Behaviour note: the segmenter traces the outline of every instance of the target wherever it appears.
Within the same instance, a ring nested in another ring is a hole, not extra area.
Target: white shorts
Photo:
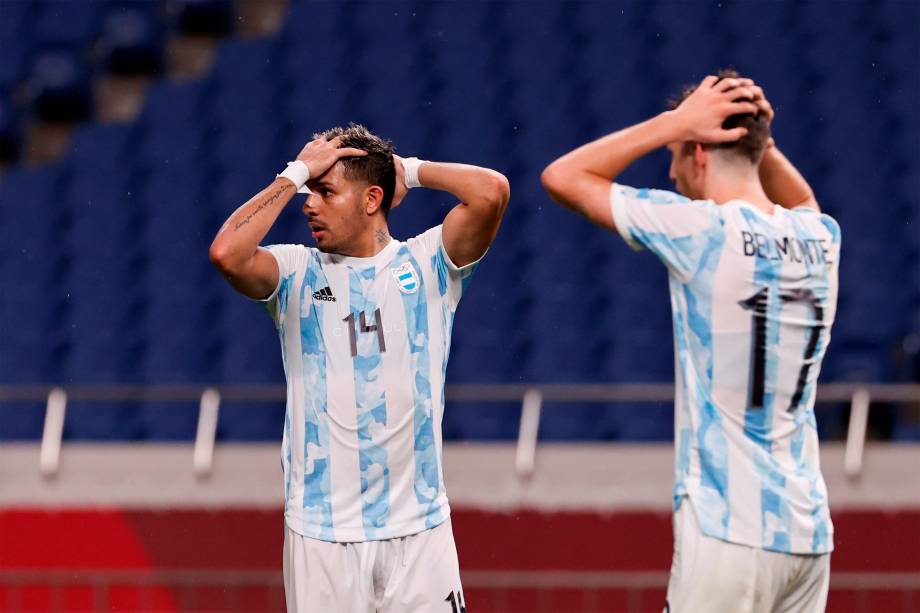
[[[825,609],[829,585],[830,567],[830,554],[808,555],[779,553],[732,543],[702,535],[690,499],[684,498],[673,519],[674,533],[674,549],[665,611],[672,613],[728,612],[735,613],[822,613]]]
[[[387,540],[352,543],[334,543],[301,536],[284,525],[283,569],[287,609],[288,613],[461,613],[465,611],[457,554],[449,518],[438,526],[411,536]]]

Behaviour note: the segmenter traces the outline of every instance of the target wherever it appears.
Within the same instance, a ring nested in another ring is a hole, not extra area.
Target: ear
[[[370,216],[380,210],[382,204],[384,192],[380,186],[372,185],[365,189],[364,196],[364,205],[365,213]]]
[[[705,147],[700,143],[694,143],[693,148],[693,154],[695,165],[701,169],[705,169],[708,165],[708,160],[709,154]]]

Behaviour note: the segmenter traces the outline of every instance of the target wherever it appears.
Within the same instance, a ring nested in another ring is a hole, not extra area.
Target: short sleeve
[[[685,282],[695,275],[709,246],[715,241],[720,242],[724,237],[722,218],[717,205],[710,200],[696,201],[666,190],[638,189],[614,183],[611,187],[610,198],[611,211],[616,228],[625,241],[635,250],[648,249],[661,259],[670,270]]]
[[[428,256],[431,269],[437,280],[439,293],[446,298],[451,309],[455,310],[462,296],[466,290],[482,258],[461,267],[456,266],[447,253],[444,247],[442,237],[442,226],[438,225],[415,238]]]
[[[832,245],[839,250],[841,243],[841,230],[838,222],[834,218],[829,215],[824,213],[820,213],[820,220],[822,224],[826,229],[830,236]]]
[[[832,217],[825,213],[819,212],[809,207],[802,206],[791,209],[791,214],[807,220],[811,224],[821,224],[817,227],[826,232],[826,242],[822,244],[822,248],[826,249],[825,257],[827,261],[836,266],[839,261],[841,246],[841,229],[839,223]]]
[[[278,284],[270,295],[262,299],[255,300],[262,303],[277,327],[286,310],[290,294],[290,287],[298,271],[304,267],[309,250],[303,245],[290,244],[269,245],[265,248],[276,260],[279,270],[279,277]]]

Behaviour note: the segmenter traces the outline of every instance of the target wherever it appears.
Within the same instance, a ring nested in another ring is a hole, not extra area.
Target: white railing
[[[206,478],[211,471],[220,402],[282,402],[287,398],[284,386],[78,386],[66,388],[43,386],[0,386],[0,402],[27,402],[44,401],[46,405],[45,424],[40,453],[40,471],[48,477],[58,472],[67,403],[74,401],[101,402],[198,402],[200,409],[193,455],[193,469],[200,478]],[[540,419],[544,403],[590,402],[603,403],[628,402],[672,402],[674,395],[673,384],[458,384],[446,386],[447,400],[451,402],[513,402],[521,404],[522,410],[515,463],[520,479],[530,478],[534,469]],[[844,463],[847,476],[854,479],[861,475],[869,410],[872,402],[897,403],[920,403],[920,384],[886,384],[828,383],[819,386],[816,403],[849,403],[850,415]]]

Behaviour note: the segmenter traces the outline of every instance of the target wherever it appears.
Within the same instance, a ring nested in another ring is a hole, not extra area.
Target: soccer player
[[[288,612],[332,613],[465,611],[464,602],[442,471],[440,426],[444,407],[444,382],[455,310],[479,262],[495,236],[511,193],[506,177],[492,170],[468,165],[432,162],[395,156],[391,145],[358,124],[319,133],[271,184],[232,214],[213,241],[209,257],[227,280],[241,294],[263,302],[278,328],[287,383],[287,406],[282,444],[285,508],[283,568]],[[438,226],[404,242],[390,237],[387,222],[390,209],[400,203],[409,188],[421,186],[446,191],[461,201]],[[258,246],[280,213],[297,191],[309,192],[303,209],[317,247],[295,245]]]
[[[836,309],[840,232],[836,221],[821,212],[809,185],[769,139],[773,111],[758,85],[731,72],[707,77],[671,110],[576,149],[547,166],[541,179],[552,198],[604,228],[617,231],[633,249],[650,249],[668,268],[674,332],[676,383],[675,420],[674,550],[667,594],[670,612],[823,612],[827,596],[832,533],[825,484],[820,471],[814,405],[816,382]],[[682,195],[663,190],[637,189],[613,182],[633,161],[665,145],[672,154],[670,177]]]

